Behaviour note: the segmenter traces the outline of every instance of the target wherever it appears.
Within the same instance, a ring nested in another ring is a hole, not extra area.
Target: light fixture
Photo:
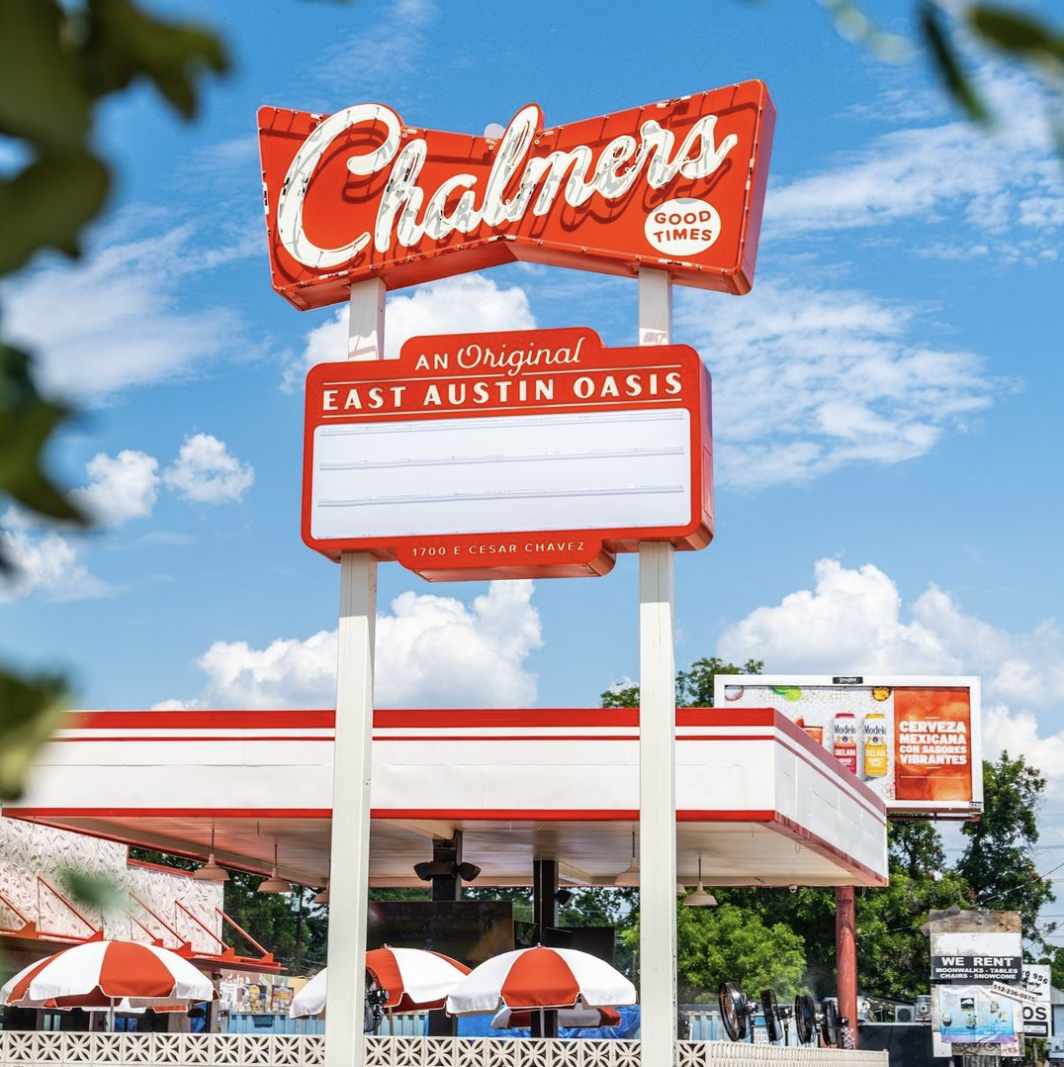
[[[211,845],[207,863],[192,873],[192,879],[217,883],[223,883],[229,880],[228,872],[216,863],[214,850],[215,842],[215,828],[212,823],[211,840]]]
[[[616,876],[615,881],[615,886],[628,887],[632,887],[640,885],[640,871],[638,861],[636,854],[636,835],[634,831],[632,833],[632,856],[628,868]]]
[[[292,892],[292,887],[290,883],[284,880],[279,878],[277,864],[277,851],[278,847],[275,840],[274,853],[274,863],[269,877],[259,884],[256,890],[257,893],[265,893],[287,894]]]
[[[711,893],[707,893],[703,886],[702,879],[701,858],[699,855],[698,864],[698,883],[696,889],[686,897],[683,902],[685,906],[698,907],[712,907],[717,905],[717,900]]]
[[[682,883],[678,881],[676,888],[676,896],[685,896],[687,892],[686,886]]]
[[[560,888],[555,891],[554,896],[555,901],[563,907],[567,905],[572,901],[574,894],[571,890],[564,888]]]
[[[312,904],[324,905],[329,903],[329,880],[327,879],[324,886],[312,899]]]
[[[456,875],[464,882],[473,882],[481,872],[481,868],[470,862],[464,862],[456,864],[448,860],[440,861],[425,861],[415,864],[413,868],[416,876],[423,881],[429,882],[435,877],[452,877]]]
[[[481,872],[481,868],[473,863],[467,862],[459,863],[456,869],[463,882],[471,882],[475,880]]]

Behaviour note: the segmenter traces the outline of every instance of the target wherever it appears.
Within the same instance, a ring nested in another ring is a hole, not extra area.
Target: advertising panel
[[[352,283],[382,277],[389,290],[520,259],[633,277],[642,266],[663,269],[680,284],[741,294],[751,289],[775,115],[765,84],[755,80],[548,128],[537,105],[523,106],[499,135],[472,136],[407,126],[395,111],[380,103],[358,104],[329,116],[274,107],[259,109],[258,124],[268,242],[274,290],[303,310],[345,301]]]
[[[931,982],[944,982],[966,980],[986,983],[1020,981],[1023,967],[1021,931],[983,931],[969,930],[937,931],[932,928],[931,937]]]
[[[302,536],[309,546],[335,559],[344,551],[364,551],[393,560],[431,580],[599,575],[612,569],[617,551],[636,551],[641,540],[667,541],[682,549],[702,549],[712,538],[712,459],[709,376],[695,350],[679,345],[605,349],[593,330],[579,328],[412,338],[396,360],[318,364],[307,379]]]
[[[1033,999],[1022,1003],[1024,1034],[1029,1037],[1044,1038],[1050,1036],[1052,1015],[1051,998],[1051,967],[1047,965],[1024,964],[1022,981],[1024,991]]]
[[[975,1043],[997,1045],[1014,1045],[1022,1031],[1020,1024],[1020,1006],[1016,1001],[983,986],[944,986],[935,987],[935,1002],[937,1009],[935,1023],[943,1041],[947,1043]]]
[[[787,715],[883,799],[890,814],[934,814],[940,817],[976,817],[982,808],[979,679],[972,677],[839,676],[744,676],[718,675],[715,680],[716,707],[769,707]]]

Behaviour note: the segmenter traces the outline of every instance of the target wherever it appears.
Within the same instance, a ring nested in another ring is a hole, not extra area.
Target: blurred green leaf
[[[56,151],[70,150],[80,145],[90,126],[90,105],[69,40],[65,40],[64,29],[67,17],[60,5],[53,0],[4,0],[0,5],[0,131]]]
[[[198,81],[206,70],[225,71],[228,61],[221,40],[200,26],[167,21],[141,10],[130,0],[0,0],[0,134],[22,142],[32,160],[20,172],[0,178],[0,276],[19,270],[38,251],[51,247],[72,256],[79,254],[81,229],[102,211],[111,182],[108,167],[89,150],[96,101],[144,76],[182,116],[191,117],[196,110]],[[43,453],[54,429],[71,414],[66,408],[43,399],[32,380],[29,355],[0,341],[0,503],[8,495],[33,512],[55,519],[85,523],[86,517],[42,471]],[[0,670],[0,800],[19,797],[23,778],[37,751],[60,721],[65,684],[57,677],[22,678]],[[104,903],[116,892],[73,873],[67,887],[81,899]]]
[[[68,409],[44,399],[38,392],[29,372],[29,357],[23,352],[0,342],[0,493],[7,493],[33,512],[53,518],[85,524],[86,517],[54,484],[41,470],[42,450],[52,430],[70,416]]]
[[[129,898],[124,890],[109,880],[95,877],[73,869],[65,869],[60,876],[60,881],[76,902],[89,905],[104,910],[119,909],[128,906]]]
[[[992,5],[976,4],[967,11],[967,21],[972,30],[984,40],[1005,53],[1036,61],[1054,60],[1058,63],[1064,62],[1064,38],[1034,18],[1011,9]]]
[[[991,116],[962,67],[937,10],[926,1],[920,11],[920,25],[922,34],[945,86],[951,97],[963,108],[970,118],[984,125],[990,125]]]
[[[170,104],[184,117],[191,119],[197,108],[197,77],[205,68],[221,73],[228,69],[228,59],[223,45],[218,37],[196,24],[167,22],[145,13],[129,0],[88,0],[89,22],[85,53],[86,79],[93,94],[100,95],[125,88],[138,77],[147,77]]]
[[[79,254],[79,235],[82,228],[97,215],[103,206],[110,182],[107,167],[85,151],[64,155],[49,154],[35,160],[12,178],[0,181],[0,231],[4,236],[0,249],[0,275],[19,269],[41,248],[51,247],[72,256]]]
[[[845,39],[861,44],[887,62],[896,63],[906,60],[910,52],[908,44],[903,38],[883,30],[868,16],[854,0],[818,0],[831,14],[836,31]]]
[[[22,794],[24,776],[39,749],[58,726],[64,706],[65,689],[62,680],[56,677],[19,678],[5,671],[0,671],[0,800],[15,800]]]

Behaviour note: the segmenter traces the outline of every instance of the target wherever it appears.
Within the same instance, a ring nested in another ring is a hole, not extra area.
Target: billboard
[[[1029,1037],[1050,1037],[1052,1018],[1051,989],[1051,967],[1047,965],[1023,964],[1023,989],[1031,999],[1025,999],[1023,1006],[1023,1026],[1025,1035]]]
[[[633,277],[642,266],[663,269],[678,283],[739,294],[751,289],[775,114],[765,84],[755,80],[548,128],[538,105],[522,107],[503,131],[475,136],[411,127],[390,107],[379,103],[356,104],[330,116],[267,106],[257,112],[269,254],[274,289],[301,310],[347,301],[351,284],[378,277],[393,289],[520,259]]]
[[[983,808],[979,678],[971,677],[838,676],[765,675],[761,676],[716,675],[714,704],[719,708],[770,707],[790,717],[884,800],[889,814],[933,814],[940,817],[976,818]]]
[[[362,551],[393,560],[431,580],[600,575],[612,569],[617,551],[636,551],[641,540],[667,541],[682,549],[702,549],[712,538],[712,456],[709,377],[697,352],[685,345],[606,349],[592,329],[577,328],[412,338],[396,360],[318,364],[307,376],[302,535],[309,546],[335,559],[344,551]]]
[[[950,1043],[1014,1046],[1023,1032],[1020,1013],[1020,1004],[1013,998],[985,986],[942,985],[934,988],[934,1005],[937,1010],[933,1022],[940,1034],[943,1042]]]

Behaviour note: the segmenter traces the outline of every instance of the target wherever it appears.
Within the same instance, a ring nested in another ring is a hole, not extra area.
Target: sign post
[[[377,561],[370,553],[344,552],[341,561],[333,795],[330,855],[330,922],[328,944],[329,996],[331,1007],[325,1041],[325,1067],[362,1067],[366,1045],[363,1031],[369,848]],[[383,358],[385,285],[378,279],[352,285],[349,303],[349,359],[353,361]]]
[[[674,552],[705,548],[713,533],[710,379],[696,351],[671,344],[672,282],[740,296],[752,286],[776,109],[763,82],[755,80],[551,127],[535,104],[519,109],[500,137],[470,136],[409,126],[387,105],[365,102],[328,115],[265,106],[258,113],[266,226],[274,290],[300,310],[350,301],[349,360],[381,360],[385,292],[517,260],[639,278],[639,349],[609,349],[588,329],[412,339],[389,370],[360,373],[322,364],[308,375],[303,534],[306,544],[341,563],[329,955],[330,1014],[325,1067],[361,1067],[368,872],[376,563],[391,559],[430,580],[603,575],[621,551],[640,553],[640,829],[644,1063],[667,1067],[674,1059],[676,1028],[676,922]]]
[[[677,1011],[676,852],[675,751],[674,545],[667,542],[643,542],[639,550],[640,631],[640,698],[639,729],[640,761],[640,932],[641,1058],[643,1064],[672,1064],[675,1053]],[[662,345],[671,343],[671,282],[665,273],[643,269],[639,276],[639,332],[641,345]]]

